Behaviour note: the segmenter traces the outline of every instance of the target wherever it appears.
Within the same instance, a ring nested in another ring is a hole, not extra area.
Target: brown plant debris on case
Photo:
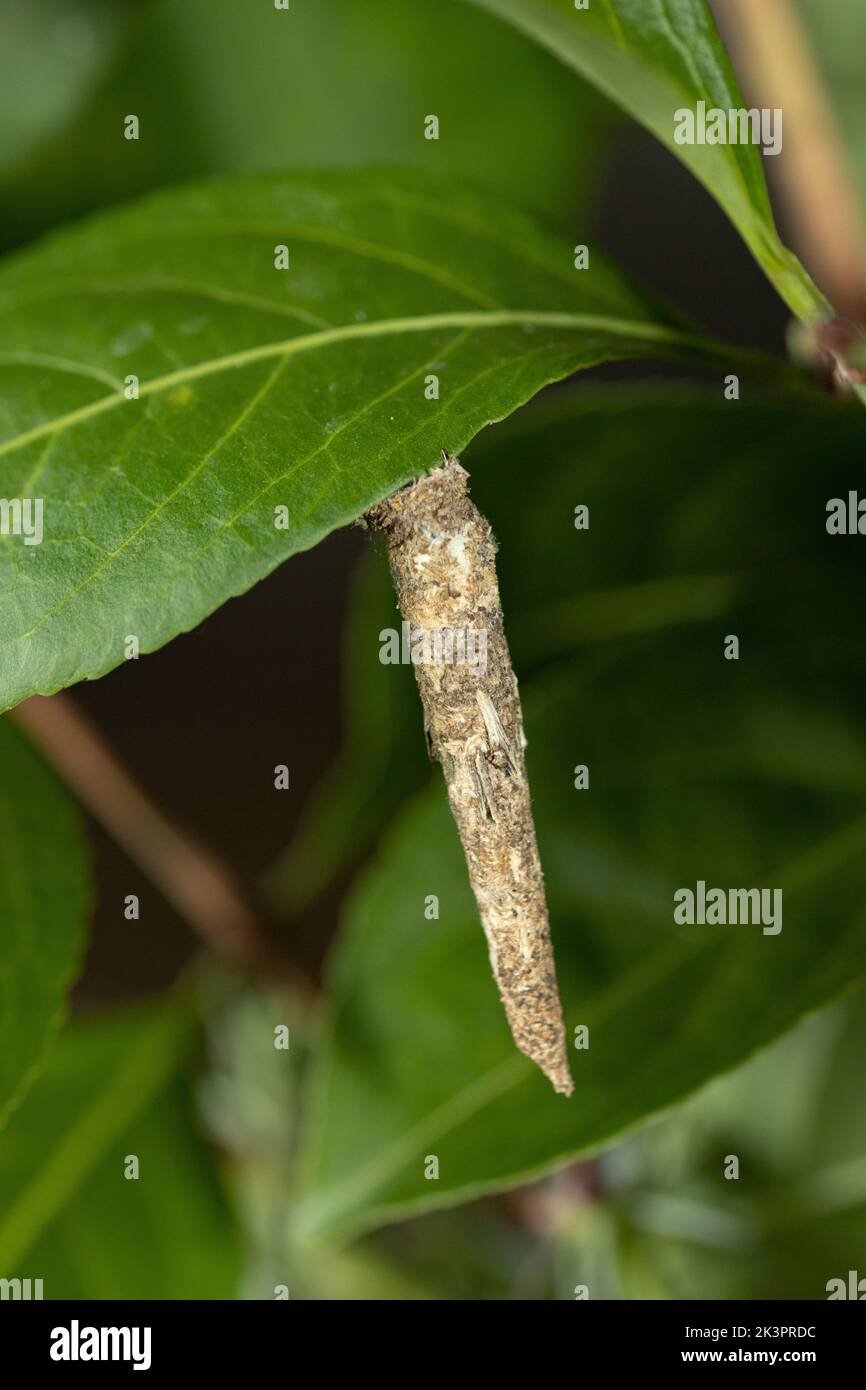
[[[505,637],[495,562],[496,545],[491,528],[468,496],[468,473],[443,451],[444,466],[398,491],[366,514],[368,523],[386,536],[391,570],[423,704],[430,755],[441,763],[488,946],[493,972],[516,1045],[546,1073],[557,1092],[569,1095],[573,1089],[550,935],[547,907],[524,761],[525,742],[518,689]]]

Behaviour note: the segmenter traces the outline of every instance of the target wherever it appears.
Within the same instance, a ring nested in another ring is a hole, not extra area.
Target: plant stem
[[[177,826],[152,802],[114,755],[99,732],[66,695],[34,696],[17,707],[13,715],[89,812],[157,886],[169,902],[205,943],[235,964],[254,971],[280,976],[309,996],[310,984],[282,962],[276,964],[260,924],[246,905],[234,877],[214,855]]]
[[[778,166],[781,190],[793,224],[793,234],[807,264],[838,313],[860,321],[866,318],[866,228],[844,150],[835,115],[799,15],[790,0],[713,0],[715,13],[733,51],[742,81],[754,100],[783,110],[785,139]]]

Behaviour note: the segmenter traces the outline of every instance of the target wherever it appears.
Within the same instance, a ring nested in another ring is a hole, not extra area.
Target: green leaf
[[[260,992],[236,987],[226,995],[226,982],[215,975],[210,990],[223,996],[207,1017],[209,1070],[197,1087],[202,1114],[209,1133],[220,1146],[244,1229],[245,1257],[244,1279],[238,1297],[249,1299],[273,1299],[275,1283],[288,1285],[291,1299],[399,1299],[435,1296],[429,1280],[405,1273],[370,1244],[352,1251],[294,1251],[289,1221],[298,1123],[310,1051],[314,1038],[314,1019],[284,992]],[[276,1019],[290,1030],[291,1046],[287,1052],[274,1049],[274,1027]]]
[[[48,1066],[0,1142],[0,1264],[6,1277],[42,1277],[46,1298],[203,1298],[232,1296],[239,1276],[234,1226],[207,1155],[191,1125],[187,1101],[174,1079],[190,1036],[191,1016],[178,1000],[155,1007],[141,1007],[74,1023],[64,1032]],[[136,1154],[141,1171],[137,1181],[124,1178],[125,1158]]]
[[[331,968],[332,1013],[314,1086],[299,1234],[333,1239],[422,1210],[514,1185],[595,1149],[739,1063],[811,1011],[866,979],[866,737],[861,714],[865,672],[856,541],[825,534],[825,503],[856,485],[860,415],[833,407],[786,417],[777,407],[707,410],[704,453],[696,447],[701,413],[630,404],[621,397],[568,412],[534,435],[521,419],[490,475],[476,462],[474,491],[495,490],[532,446],[533,491],[520,511],[493,515],[503,573],[514,596],[521,576],[538,611],[544,590],[577,593],[616,572],[631,584],[630,603],[641,606],[640,578],[681,575],[683,594],[700,572],[738,576],[730,605],[657,630],[634,621],[630,638],[583,630],[579,658],[559,653],[545,676],[524,683],[529,735],[528,759],[567,1026],[589,1025],[590,1049],[572,1052],[575,1098],[563,1103],[514,1049],[497,998],[459,844],[439,781],[403,818],[356,896]],[[701,880],[711,886],[783,889],[783,929],[773,936],[754,926],[676,926],[672,894]],[[531,575],[507,560],[517,532],[545,558]],[[664,471],[645,470],[639,441],[651,436],[663,447]],[[573,532],[574,503],[590,505],[590,531]],[[723,660],[724,636],[740,634],[740,661]],[[574,791],[573,768],[590,767],[590,791]],[[440,897],[440,920],[428,922],[423,909],[429,893]],[[424,1158],[439,1157],[439,1181],[425,1181]]]
[[[215,173],[271,172],[275,169],[397,163],[462,177],[546,214],[569,215],[591,195],[606,132],[621,115],[589,86],[578,93],[569,73],[542,49],[528,50],[520,35],[458,0],[439,0],[435,6],[392,0],[320,0],[277,13],[271,4],[239,5],[236,0],[155,0],[136,8],[136,25],[124,52],[79,113],[19,167],[4,188],[0,248],[20,243],[73,217],[158,186]],[[44,40],[48,21],[40,14],[43,43],[30,38],[27,53],[0,41],[0,104],[5,90],[30,103],[53,106],[70,81],[70,56]],[[122,138],[122,117],[127,112],[141,114],[141,139],[133,144]],[[442,138],[433,146],[423,138],[423,120],[429,111],[439,115]],[[37,0],[21,0],[18,11],[37,10]],[[118,11],[118,0],[103,0],[99,8]],[[39,8],[58,8],[58,0],[42,0]],[[476,81],[482,63],[486,81]]]
[[[213,1159],[191,1121],[189,1099],[183,1087],[177,1085],[161,1093],[82,1184],[71,1201],[17,1266],[23,1270],[38,1270],[44,1281],[45,1296],[78,1299],[228,1299],[236,1297],[241,1273],[240,1237]],[[125,1155],[134,1153],[140,1160],[140,1179],[127,1181],[122,1174]]]
[[[167,193],[84,224],[7,263],[0,276],[3,347],[0,353],[0,496],[43,499],[45,540],[29,546],[16,534],[0,540],[0,708],[110,670],[123,660],[130,634],[149,652],[194,625],[226,599],[247,589],[293,552],[309,547],[437,460],[440,448],[458,451],[487,423],[510,413],[547,383],[609,358],[688,353],[731,361],[734,354],[683,328],[594,256],[590,271],[574,271],[572,247],[491,200],[430,177],[368,173],[234,181]],[[292,269],[275,270],[275,247],[288,246]],[[430,373],[440,378],[440,399],[424,396]],[[126,397],[130,374],[141,384],[138,400]]]
[[[617,113],[591,90],[576,96],[573,82],[547,53],[527,51],[520,37],[488,16],[453,0],[438,0],[434,6],[391,0],[321,0],[278,15],[266,6],[239,6],[232,0],[188,0],[180,7],[170,1],[156,6],[148,34],[148,48],[171,51],[188,74],[187,88],[198,110],[197,132],[208,170],[242,173],[287,168],[392,163],[430,169],[464,178],[549,215],[552,208],[565,215],[584,191],[600,151],[602,133]],[[441,139],[432,147],[422,136],[426,113],[438,114]],[[369,104],[370,90],[378,92],[374,107]],[[485,81],[477,81],[482,61]]]
[[[502,1019],[461,854],[440,789],[436,788],[405,818],[356,902],[331,980],[334,1011],[318,1081],[307,1198],[298,1217],[302,1233],[334,1236],[524,1181],[596,1147],[733,1066],[840,991],[866,979],[866,826],[862,797],[832,814],[802,788],[808,771],[743,773],[735,746],[716,751],[696,778],[686,771],[717,734],[714,682],[669,641],[660,653],[630,652],[607,680],[570,681],[539,704],[529,726],[539,826],[568,1033],[582,1023],[590,1029],[590,1050],[571,1054],[576,1087],[574,1102],[560,1103],[514,1049]],[[701,879],[710,886],[783,888],[784,924],[780,936],[764,936],[759,926],[677,928],[673,924],[673,893]],[[742,737],[756,739],[773,691],[761,690],[741,707],[723,706]],[[587,810],[569,809],[570,770],[584,753],[595,780]],[[430,892],[439,896],[441,921],[426,921],[423,903]],[[440,1158],[439,1182],[424,1181],[425,1155]]]
[[[138,1010],[72,1024],[64,1031],[48,1065],[0,1142],[0,1194],[0,1262],[4,1268],[14,1269],[33,1243],[74,1198],[78,1188],[174,1073],[187,1023],[178,1007],[166,1006],[156,1011]]]
[[[759,600],[771,630],[777,608],[783,612],[792,584],[805,588],[817,582],[818,561],[803,562],[814,553],[815,516],[836,487],[843,495],[859,481],[846,464],[861,448],[861,416],[819,401],[793,413],[782,400],[732,404],[704,388],[602,386],[585,382],[567,395],[537,401],[506,423],[479,436],[464,455],[476,500],[500,542],[497,562],[511,651],[523,681],[575,653],[626,636],[717,621],[735,622]],[[313,798],[290,845],[267,879],[268,891],[283,912],[297,912],[362,858],[396,808],[423,784],[429,772],[412,670],[397,675],[379,662],[380,631],[400,621],[384,556],[371,553],[360,570],[347,621],[344,669],[344,750]],[[566,538],[573,533],[573,507],[582,500],[603,523],[581,534],[579,568]],[[848,565],[847,601],[855,605],[860,575],[855,551],[830,553],[836,567]],[[820,482],[809,463],[833,439],[833,474]],[[785,523],[757,535],[749,515],[780,515]],[[650,437],[664,468],[646,469],[643,441]],[[528,458],[532,459],[532,487],[527,487]],[[700,440],[700,466],[695,465],[696,440]]]
[[[74,807],[56,779],[7,719],[0,721],[0,1129],[39,1071],[65,1010],[66,996],[77,971],[84,942],[90,904],[90,895],[82,830]]]
[[[589,1279],[593,1297],[713,1299],[825,1298],[827,1277],[849,1268],[851,1251],[861,1248],[866,1214],[866,1164],[863,1143],[840,1163],[827,1162],[826,1147],[837,1153],[840,1140],[863,1113],[857,1099],[862,1082],[866,994],[862,992],[811,1017],[738,1069],[714,1081],[693,1098],[599,1157],[593,1169],[595,1201],[561,1221],[569,1250],[556,1296],[570,1297],[575,1281]],[[612,1236],[594,1261],[590,1246],[592,1216],[604,1211]],[[734,1153],[740,1160],[735,1197],[724,1175],[722,1157]]]
[[[531,35],[627,111],[666,145],[690,170],[721,205],[790,309],[805,321],[828,315],[829,305],[794,255],[780,241],[775,225],[758,148],[751,144],[677,144],[675,113],[685,107],[696,111],[699,100],[725,111],[747,107],[706,0],[593,0],[586,9],[577,10],[572,0],[472,0]]]
[[[369,638],[400,621],[384,548],[370,549],[358,566],[346,621],[342,683],[344,744],[339,757],[318,786],[284,855],[268,874],[264,887],[277,909],[286,914],[300,913],[342,873],[357,865],[391,813],[422,784],[429,770],[420,708],[414,696],[413,681],[394,682],[392,670],[377,659],[378,646]]]
[[[133,0],[6,0],[0,17],[0,175],[21,162],[33,148],[54,134],[78,109],[108,68],[129,26]]]

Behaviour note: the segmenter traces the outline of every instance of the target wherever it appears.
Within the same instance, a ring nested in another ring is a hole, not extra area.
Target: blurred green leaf
[[[535,38],[596,86],[661,140],[700,180],[725,211],[790,309],[804,321],[825,316],[830,307],[793,254],[781,243],[774,222],[759,149],[750,143],[678,144],[675,138],[677,111],[686,108],[696,111],[699,100],[724,110],[744,109],[746,105],[706,0],[605,0],[577,9],[573,0],[472,0]]]
[[[346,620],[343,669],[343,747],[339,758],[318,786],[283,857],[268,875],[265,886],[268,895],[283,913],[299,913],[341,874],[355,866],[392,812],[419,786],[430,770],[420,709],[414,697],[412,672],[404,682],[394,682],[392,670],[374,658],[378,649],[371,636],[400,622],[384,549],[371,547],[358,566]]]
[[[544,1252],[533,1252],[532,1234],[515,1228],[493,1212],[446,1213],[369,1236],[345,1248],[297,1246],[292,1232],[296,1146],[303,1119],[304,1089],[308,1064],[317,1042],[315,1019],[286,994],[236,988],[210,1013],[207,1026],[209,1066],[198,1090],[202,1114],[208,1130],[225,1153],[230,1181],[245,1234],[245,1266],[239,1297],[271,1300],[276,1285],[288,1285],[291,1300],[404,1300],[509,1296],[518,1269],[519,1289],[544,1287]],[[290,1027],[290,1047],[284,1051],[274,1049],[274,1026]]]
[[[162,1092],[119,1139],[114,1150],[89,1175],[70,1202],[18,1266],[45,1279],[44,1296],[78,1299],[230,1299],[236,1297],[242,1268],[241,1238],[212,1156],[191,1122],[189,1098],[181,1085]],[[140,1177],[135,1181],[123,1178],[124,1158],[132,1153],[140,1159]]]
[[[167,41],[188,72],[190,97],[202,114],[212,169],[229,172],[271,171],[283,167],[393,163],[417,167],[466,178],[546,214],[570,212],[598,158],[601,133],[617,113],[593,93],[579,92],[546,53],[529,52],[516,34],[454,0],[438,0],[435,5],[394,0],[297,0],[287,12],[209,0],[157,6],[152,27],[163,26]],[[432,112],[440,119],[440,139],[432,145],[423,138],[425,117]]]
[[[818,1100],[816,1121],[812,1127],[807,1157],[809,1168],[814,1172],[831,1166],[860,1162],[861,1173],[866,1174],[866,1110],[862,1103],[864,1060],[866,1056],[866,1007],[862,998],[857,1001],[859,1007],[851,1006],[839,1021],[841,1025],[833,1039],[834,1045]],[[861,1187],[861,1201],[866,1202],[866,1182]]]
[[[583,383],[555,399],[548,397],[478,437],[464,456],[475,500],[491,522],[499,545],[497,561],[509,639],[519,675],[529,677],[578,651],[587,651],[614,638],[682,626],[684,641],[693,628],[748,618],[766,640],[805,612],[814,628],[825,585],[832,586],[839,640],[825,659],[839,663],[843,687],[850,660],[860,661],[858,645],[850,640],[860,621],[858,590],[862,562],[855,539],[828,537],[825,528],[827,500],[863,486],[859,458],[864,433],[861,412],[814,394],[792,402],[760,392],[757,381],[741,381],[742,400],[726,402],[720,388]],[[573,514],[580,503],[589,507],[590,528],[576,533]],[[647,461],[646,440],[653,440],[653,463]]]
[[[612,571],[636,585],[644,575],[734,574],[741,578],[734,609],[682,627],[601,643],[593,630],[579,660],[559,654],[546,676],[526,684],[531,777],[568,1029],[589,1024],[591,1049],[573,1053],[576,1097],[562,1103],[513,1049],[495,992],[458,842],[439,785],[406,815],[355,899],[332,969],[333,1016],[316,1085],[300,1233],[336,1236],[525,1180],[596,1147],[731,1067],[866,974],[866,807],[866,737],[861,718],[864,663],[856,544],[825,534],[826,500],[856,485],[861,418],[857,412],[824,407],[787,417],[775,406],[709,408],[704,416],[620,398],[558,410],[547,429],[522,421],[476,451],[472,491],[500,495],[501,514],[492,509],[504,582],[537,610],[545,590],[603,583]],[[676,927],[672,893],[699,880],[723,887],[781,887],[785,922],[780,936],[763,936],[760,926]],[[517,513],[507,507],[509,458],[526,460],[531,442],[533,486]],[[544,564],[511,566],[508,549],[518,531]],[[646,470],[638,442],[653,434],[665,469]],[[578,501],[590,506],[591,530],[575,534],[572,511]],[[722,659],[727,632],[741,636],[740,662]],[[574,791],[572,768],[590,766],[590,792]],[[426,921],[423,902],[430,892],[440,897],[441,921]],[[427,1153],[440,1157],[439,1181],[422,1176]],[[499,463],[487,476],[481,459],[490,448]]]
[[[404,818],[380,864],[359,893],[332,974],[333,1019],[318,1080],[310,1154],[310,1190],[300,1216],[301,1231],[329,1236],[517,1183],[602,1144],[644,1117],[675,1102],[793,1024],[801,1015],[866,977],[865,780],[858,796],[830,801],[802,790],[802,778],[743,768],[738,749],[751,746],[771,685],[723,669],[720,651],[694,653],[668,638],[656,651],[631,649],[606,673],[576,672],[530,706],[530,762],[568,1033],[581,1023],[590,1027],[590,1049],[571,1054],[577,1092],[569,1104],[557,1100],[513,1047],[500,1013],[459,847],[439,788]],[[674,927],[673,893],[702,879],[709,885],[782,888],[785,912],[781,935],[764,937],[760,926]],[[571,767],[580,760],[591,765],[592,789],[583,799],[572,788]],[[430,892],[439,896],[441,921],[426,921],[423,902]],[[439,1182],[424,1181],[424,1159],[433,1152],[440,1160]],[[725,736],[718,740],[719,708],[725,711]]]
[[[239,1272],[235,1230],[209,1158],[190,1124],[188,1107],[174,1079],[191,1032],[191,1016],[181,1000],[75,1022],[62,1035],[50,1063],[9,1126],[0,1145],[0,1266],[7,1277],[43,1278],[48,1298],[144,1298],[231,1297]],[[139,1179],[124,1177],[125,1159],[134,1153],[140,1161]]]
[[[862,418],[816,398],[796,411],[770,399],[730,404],[705,388],[584,385],[558,400],[540,400],[503,424],[480,435],[465,455],[474,498],[491,522],[500,547],[497,558],[509,643],[523,681],[577,652],[624,636],[737,620],[746,612],[772,629],[795,591],[801,601],[816,588],[823,565],[831,560],[853,625],[858,622],[859,561],[855,549],[834,547],[814,526],[828,496],[844,494],[859,480],[848,462],[861,449]],[[379,663],[380,631],[399,622],[387,565],[370,547],[347,619],[344,752],[316,794],[292,843],[267,880],[268,891],[283,911],[298,911],[355,864],[376,840],[394,809],[423,784],[430,772],[411,669],[398,674]],[[814,775],[860,778],[863,769],[853,748],[847,760],[814,747]],[[580,564],[575,564],[573,514],[577,503],[588,504],[593,522],[580,536]],[[664,466],[647,469],[643,441],[651,437]],[[822,476],[811,464],[830,438],[833,456]],[[845,734],[824,725],[836,753]],[[772,748],[779,711],[768,720],[767,743]],[[749,516],[773,518],[773,524],[754,526]]]
[[[13,1267],[41,1232],[70,1202],[81,1184],[174,1072],[187,1023],[178,1008],[167,1006],[157,1012],[148,1010],[68,1025],[53,1053],[52,1059],[4,1135],[0,1153],[2,1178],[0,1189],[0,1266]]]
[[[135,0],[5,0],[0,10],[0,178],[12,166],[19,165],[36,145],[45,140],[74,117],[115,56],[122,38],[127,34]]]
[[[38,1073],[65,1010],[67,994],[77,970],[85,940],[90,896],[82,829],[72,804],[60,784],[7,718],[0,722],[0,1021],[0,1129]]]
[[[825,1298],[827,1281],[857,1265],[866,1235],[866,1151],[861,1098],[866,1036],[864,994],[860,990],[852,999],[808,1018],[788,1035],[732,1073],[718,1079],[669,1116],[599,1157],[597,1182],[620,1226],[618,1255],[623,1298],[641,1297],[647,1277],[658,1281],[671,1298]],[[729,1156],[737,1156],[740,1169],[736,1181],[724,1177]]]
[[[550,216],[567,217],[590,200],[605,134],[620,114],[591,88],[576,89],[568,73],[541,49],[529,50],[519,37],[490,17],[455,0],[437,0],[436,5],[393,0],[298,0],[284,13],[267,4],[241,5],[233,0],[158,0],[136,8],[136,22],[118,59],[81,111],[6,179],[0,246],[14,245],[61,221],[163,184],[210,174],[268,172],[284,168],[399,163],[461,176]],[[69,79],[52,45],[25,65],[13,49],[0,47],[0,93],[30,71],[28,100],[52,104]],[[130,143],[121,135],[124,114],[141,116],[140,140]],[[423,118],[432,112],[440,117],[441,139],[434,144],[423,138]]]
[[[382,172],[231,181],[164,193],[66,232],[7,262],[0,275],[4,343],[0,359],[0,492],[46,499],[45,542],[26,547],[15,537],[0,548],[0,708],[112,669],[125,658],[127,634],[135,634],[143,652],[157,648],[269,573],[290,554],[311,546],[439,459],[440,448],[459,450],[490,421],[507,415],[549,382],[610,357],[731,354],[676,323],[594,254],[591,273],[575,273],[570,245],[488,198],[426,176]],[[291,270],[274,269],[280,246],[289,248]],[[140,399],[126,399],[130,373],[140,384]],[[438,399],[428,398],[431,373],[442,383]]]

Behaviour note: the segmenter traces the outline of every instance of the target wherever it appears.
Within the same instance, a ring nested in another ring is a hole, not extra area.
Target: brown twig
[[[260,924],[245,903],[235,878],[211,853],[173,823],[140,788],[108,746],[102,736],[68,696],[60,694],[47,698],[35,696],[18,706],[12,714],[92,816],[147,875],[204,942],[233,963],[251,971],[277,975],[309,995],[310,984],[282,962],[276,963]]]
[[[714,12],[731,48],[740,77],[756,102],[784,111],[784,147],[776,170],[792,226],[792,235],[808,267],[840,315],[866,321],[866,226],[834,113],[802,22],[791,0],[712,0]]]
[[[468,476],[457,460],[445,456],[444,466],[387,499],[367,515],[371,525],[385,534],[398,603],[408,628],[431,756],[441,763],[501,998],[517,1046],[538,1065],[561,1094],[573,1091],[525,764],[521,705],[504,633],[491,528],[467,495]]]

